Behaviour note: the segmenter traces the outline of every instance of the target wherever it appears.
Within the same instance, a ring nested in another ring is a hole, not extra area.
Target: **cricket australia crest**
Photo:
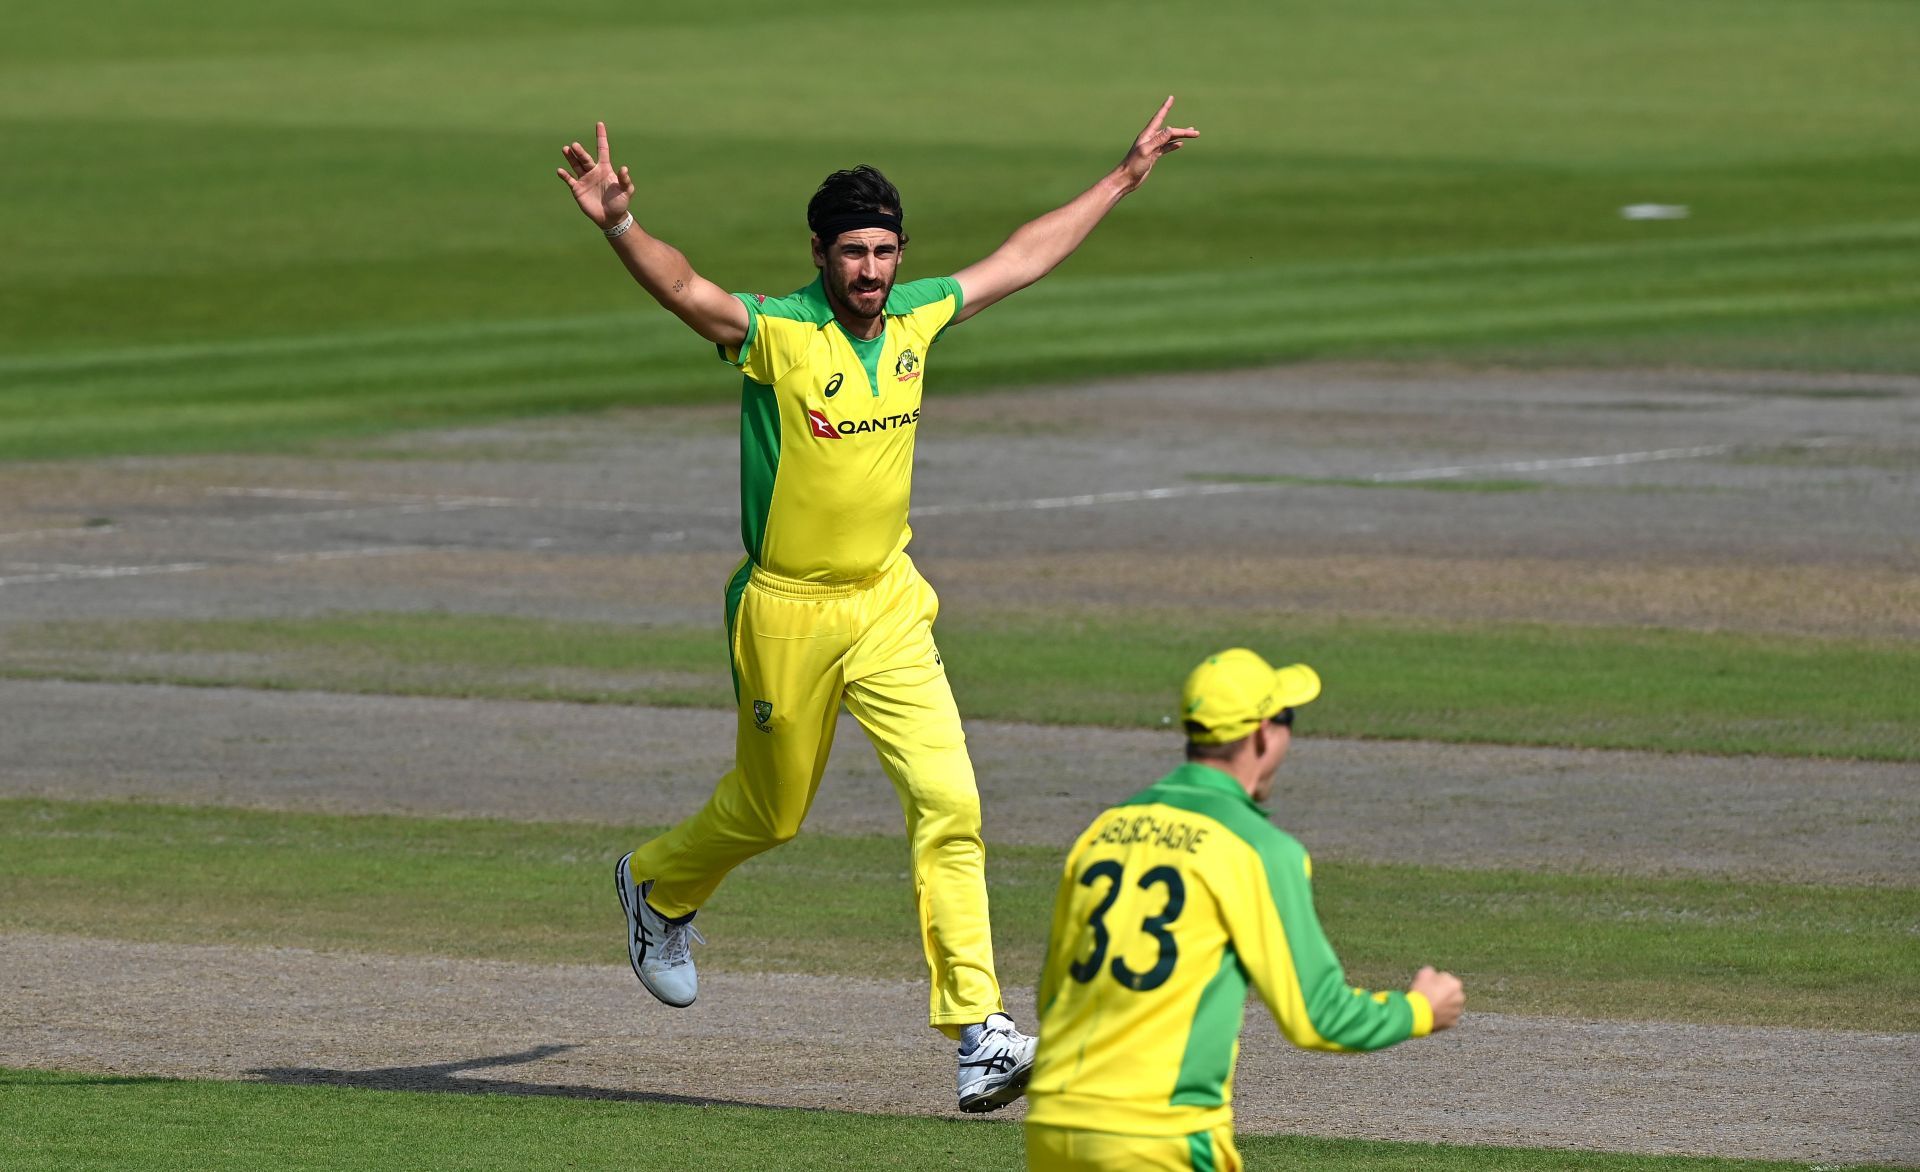
[[[920,357],[910,348],[902,351],[897,360],[895,369],[897,381],[904,382],[918,377],[920,373]]]
[[[771,732],[770,723],[773,713],[773,706],[771,702],[762,700],[754,700],[753,705],[754,726],[762,732]]]

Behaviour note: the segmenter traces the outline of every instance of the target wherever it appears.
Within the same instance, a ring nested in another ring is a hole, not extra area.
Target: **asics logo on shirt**
[[[824,390],[825,397],[830,399],[838,393],[843,383],[843,374],[837,371],[826,384]]]

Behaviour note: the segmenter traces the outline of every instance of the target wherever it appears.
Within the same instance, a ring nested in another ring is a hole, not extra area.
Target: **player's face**
[[[824,250],[815,242],[815,262],[822,268],[824,286],[830,303],[836,311],[854,319],[869,320],[880,315],[894,282],[902,251],[898,235],[884,228],[867,228],[842,233]]]
[[[1257,731],[1265,736],[1255,742],[1259,770],[1251,797],[1258,802],[1267,802],[1273,789],[1277,773],[1290,745],[1291,733],[1288,727],[1273,723],[1266,723]]]

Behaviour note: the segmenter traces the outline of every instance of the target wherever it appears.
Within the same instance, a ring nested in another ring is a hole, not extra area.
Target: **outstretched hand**
[[[569,168],[556,169],[557,174],[569,187],[581,211],[604,230],[622,221],[627,214],[634,186],[626,167],[615,169],[611,163],[607,132],[604,121],[596,124],[597,155],[590,155],[578,140],[564,147],[562,152]]]
[[[1197,138],[1200,132],[1194,128],[1171,128],[1163,125],[1176,99],[1170,95],[1152,119],[1138,136],[1120,166],[1128,180],[1128,190],[1136,189],[1143,184],[1156,163],[1160,158],[1181,148],[1187,140]]]

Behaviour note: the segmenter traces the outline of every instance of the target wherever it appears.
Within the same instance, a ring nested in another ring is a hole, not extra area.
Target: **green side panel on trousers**
[[[1194,1172],[1214,1172],[1216,1167],[1211,1132],[1196,1132],[1188,1136],[1191,1162]]]
[[[737,707],[740,697],[739,661],[733,652],[737,615],[753,564],[751,557],[743,562],[729,580],[725,593],[725,624],[727,651]]]

